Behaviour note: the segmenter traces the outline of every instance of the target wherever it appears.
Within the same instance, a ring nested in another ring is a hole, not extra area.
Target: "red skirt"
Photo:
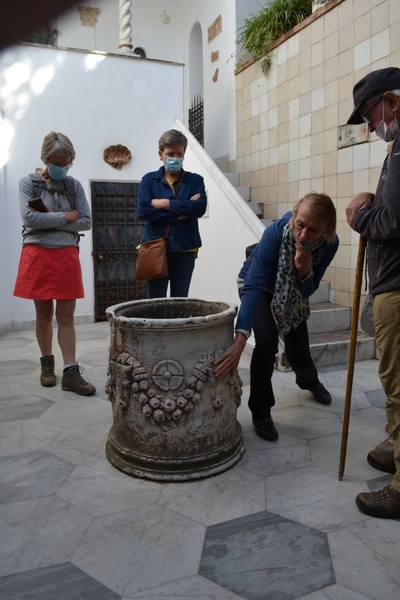
[[[14,292],[14,296],[35,300],[70,300],[84,297],[84,292],[78,248],[74,246],[56,249],[51,249],[33,245],[25,245],[22,250]]]

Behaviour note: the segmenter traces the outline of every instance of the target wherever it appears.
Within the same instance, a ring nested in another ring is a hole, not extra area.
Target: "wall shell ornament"
[[[123,166],[131,161],[131,152],[127,147],[120,144],[112,145],[105,149],[103,155],[104,160],[114,168],[118,170],[121,170]]]

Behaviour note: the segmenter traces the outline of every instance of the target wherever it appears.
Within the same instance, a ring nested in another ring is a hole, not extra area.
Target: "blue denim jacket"
[[[197,174],[185,171],[181,185],[178,192],[178,182],[174,182],[175,194],[164,178],[164,166],[157,171],[147,173],[143,178],[139,187],[138,202],[138,217],[145,221],[145,229],[143,242],[162,237],[166,232],[167,226],[170,225],[167,249],[169,251],[183,251],[201,247],[201,240],[198,225],[198,218],[205,214],[207,201],[203,177]],[[151,200],[165,198],[170,200],[170,211],[151,207]],[[198,193],[201,197],[196,201],[189,199]],[[179,215],[187,217],[178,221]]]

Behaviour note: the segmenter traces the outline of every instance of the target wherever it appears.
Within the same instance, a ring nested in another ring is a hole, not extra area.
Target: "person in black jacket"
[[[183,162],[188,140],[179,130],[172,129],[163,133],[159,140],[159,158],[164,165],[157,171],[147,173],[143,178],[139,187],[138,206],[138,217],[146,222],[143,242],[163,237],[168,233],[167,248],[168,277],[147,281],[148,298],[166,297],[169,282],[171,297],[187,297],[197,254],[201,241],[197,220],[206,212],[207,202],[204,181],[200,175],[183,171]]]
[[[385,159],[375,195],[367,192],[356,195],[346,209],[347,220],[351,228],[367,238],[368,246],[368,265],[370,293],[373,297],[373,314],[375,327],[376,343],[380,355],[379,376],[386,395],[386,411],[389,429],[393,439],[393,451],[380,451],[378,447],[368,453],[367,461],[378,470],[394,474],[393,482],[381,490],[358,494],[356,502],[361,511],[372,516],[390,518],[400,518],[400,138],[399,129],[400,109],[400,68],[389,67],[369,73],[355,85],[353,91],[354,109],[348,121],[349,124],[367,123],[370,133],[374,132],[386,142],[393,142]]]

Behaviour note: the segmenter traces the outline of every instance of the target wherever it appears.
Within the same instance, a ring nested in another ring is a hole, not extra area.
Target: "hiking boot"
[[[323,385],[322,383],[319,383],[316,387],[310,390],[316,401],[324,405],[328,405],[332,402],[332,398],[330,394]]]
[[[393,440],[392,436],[390,436],[381,443],[374,449],[368,453],[367,458],[368,463],[375,468],[381,471],[392,474],[396,474],[396,466],[394,458],[394,451]]]
[[[279,435],[274,425],[272,418],[269,418],[253,423],[255,428],[256,434],[261,438],[268,441],[276,441]]]
[[[42,386],[47,387],[51,387],[56,385],[56,376],[54,371],[55,365],[54,355],[49,356],[44,356],[40,357],[41,369],[40,382]]]
[[[356,503],[362,512],[371,516],[383,518],[400,518],[400,493],[390,485],[378,491],[368,492],[358,494],[356,498]]]
[[[81,374],[84,369],[77,364],[71,366],[66,368],[63,372],[62,383],[62,390],[67,391],[73,391],[80,395],[87,396],[93,395],[96,390],[94,386],[84,380]]]

